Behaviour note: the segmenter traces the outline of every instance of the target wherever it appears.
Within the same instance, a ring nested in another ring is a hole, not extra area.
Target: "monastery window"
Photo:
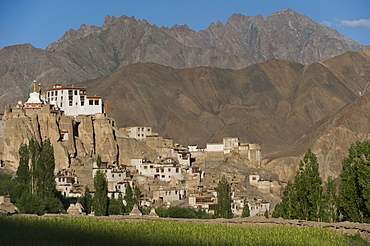
[[[172,169],[168,168],[168,172],[171,172],[171,170]]]
[[[179,173],[179,168],[176,168],[176,173]]]
[[[68,90],[68,94],[71,95],[73,95],[73,91],[72,90]]]
[[[89,105],[93,105],[93,100],[89,100]]]
[[[140,137],[140,134],[138,134],[138,137]]]
[[[156,172],[159,173],[159,168],[156,168]]]
[[[69,101],[69,106],[72,106],[72,101]]]
[[[61,91],[61,94],[65,93],[63,92],[65,91]]]
[[[142,128],[142,131],[144,131],[144,128]]]
[[[95,100],[95,105],[99,105],[99,100]]]
[[[51,92],[51,96],[54,96],[54,92]]]
[[[112,174],[112,178],[114,178],[114,174]]]
[[[138,131],[140,131],[140,128],[138,128]]]
[[[151,129],[147,129],[148,133],[150,130]]]
[[[162,178],[165,178],[165,175],[162,175]]]
[[[148,167],[149,166],[144,166],[144,169],[147,169]]]
[[[162,174],[164,172],[164,168],[162,168],[161,170]]]
[[[81,106],[84,106],[84,101],[81,101]]]
[[[121,174],[119,174],[119,177],[121,177]]]
[[[145,134],[140,135],[143,137],[144,135]]]
[[[179,192],[175,191],[175,195],[177,195],[177,193]]]
[[[73,96],[69,96],[69,100],[72,101],[73,100]]]
[[[54,101],[54,98],[51,98],[51,101]]]
[[[61,100],[63,100],[63,96],[61,96]]]
[[[153,165],[150,165],[150,168],[153,168]]]
[[[55,91],[55,96],[59,95],[58,94],[58,91]]]
[[[77,95],[78,93],[78,91],[76,89],[74,92],[74,95]]]
[[[47,96],[50,97],[50,92],[49,93],[48,91]]]
[[[61,101],[60,106],[61,108],[63,104],[63,103]]]

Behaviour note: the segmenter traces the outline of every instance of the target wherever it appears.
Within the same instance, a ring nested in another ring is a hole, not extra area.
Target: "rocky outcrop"
[[[5,125],[3,136],[0,140],[1,142],[1,157],[5,164],[10,166],[14,171],[17,168],[19,159],[18,150],[21,144],[27,144],[32,138],[40,143],[44,140],[49,138],[54,148],[56,171],[74,165],[84,165],[90,159],[98,155],[102,156],[102,160],[112,163],[116,162],[118,155],[118,148],[114,133],[114,129],[110,123],[111,120],[102,114],[92,115],[88,116],[70,117],[62,115],[60,111],[52,109],[50,105],[44,105],[42,109],[31,109],[15,108],[8,112],[3,118]]]

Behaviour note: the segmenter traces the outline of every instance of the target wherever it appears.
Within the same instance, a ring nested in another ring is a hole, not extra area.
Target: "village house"
[[[9,214],[19,213],[18,212],[18,210],[11,201],[9,195],[5,196],[0,196],[0,213]]]
[[[80,197],[81,193],[80,192],[76,192],[80,186],[79,184],[78,186],[78,181],[77,176],[70,171],[65,169],[62,170],[61,170],[55,175],[54,179],[56,187],[57,190],[61,192],[61,194],[65,197]]]
[[[199,149],[196,145],[192,145],[188,146],[188,150],[194,158],[196,158],[197,162],[204,163],[205,169],[222,163],[225,155],[232,153],[240,154],[246,156],[253,166],[259,167],[261,163],[261,148],[258,144],[244,143],[239,140],[239,138],[225,137],[227,138],[223,138],[223,143],[207,143],[205,149]]]
[[[133,182],[131,178],[131,176],[127,169],[123,166],[119,167],[116,165],[108,164],[107,162],[103,162],[100,168],[99,169],[95,162],[94,161],[92,173],[93,177],[95,177],[95,175],[98,170],[102,171],[105,175],[107,179],[108,187],[108,196],[111,198],[115,198],[116,200],[121,192],[122,196],[123,197],[124,197],[126,193],[126,189],[129,184],[133,189]]]
[[[187,194],[186,190],[182,189],[171,188],[167,188],[159,187],[159,189],[154,191],[153,192],[153,202],[154,206],[163,205],[170,207],[174,202],[178,201],[185,200],[187,196]]]
[[[209,191],[207,192],[202,192],[189,194],[189,206],[195,209],[201,209],[205,211],[210,214],[214,214],[215,207],[217,204],[217,196],[215,191]]]

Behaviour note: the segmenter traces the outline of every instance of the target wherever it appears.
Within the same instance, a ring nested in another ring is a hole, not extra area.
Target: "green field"
[[[41,217],[0,216],[0,237],[1,245],[103,245],[107,246],[114,245],[255,245],[321,245],[368,245],[358,237],[351,237],[336,233],[328,229],[300,228],[281,226],[272,228],[264,227],[253,227],[231,226],[220,224],[205,224],[186,222],[164,221],[130,221],[89,218],[73,218],[61,217],[57,218]]]

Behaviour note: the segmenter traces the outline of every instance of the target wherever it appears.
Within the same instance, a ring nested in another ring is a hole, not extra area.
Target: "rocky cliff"
[[[152,157],[156,156],[155,152],[143,144],[134,139],[130,139],[125,135],[118,131],[114,125],[114,121],[103,114],[88,115],[84,116],[71,117],[62,115],[60,111],[52,109],[50,105],[44,105],[42,109],[25,109],[16,107],[12,109],[8,106],[1,123],[5,124],[0,141],[0,155],[5,164],[6,169],[14,171],[18,167],[19,157],[18,150],[21,144],[28,144],[30,139],[34,139],[40,143],[44,139],[49,138],[54,148],[55,162],[57,171],[65,168],[76,166],[87,166],[91,168],[94,161],[99,154],[103,162],[107,162],[111,164],[130,164],[131,158],[142,158],[142,156]]]

